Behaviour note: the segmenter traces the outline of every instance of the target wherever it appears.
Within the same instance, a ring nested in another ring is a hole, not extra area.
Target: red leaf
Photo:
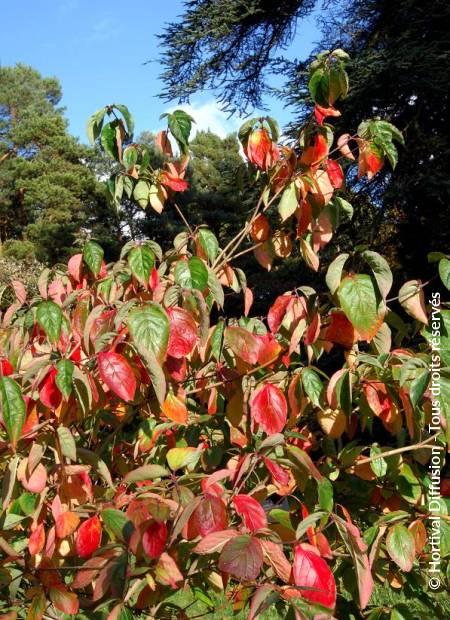
[[[214,532],[204,537],[196,546],[192,551],[199,554],[208,554],[218,552],[220,552],[226,543],[234,537],[238,536],[238,531],[229,529],[216,532]]]
[[[211,533],[226,529],[228,525],[228,519],[226,506],[222,499],[212,496],[208,496],[202,500],[190,518],[188,530],[190,539],[197,537],[199,535],[203,537]]]
[[[65,538],[71,535],[75,531],[78,526],[80,520],[78,516],[74,513],[70,511],[66,511],[59,515],[56,521],[56,536],[59,538]]]
[[[252,240],[256,243],[261,242],[265,242],[269,238],[270,232],[270,226],[269,222],[267,218],[264,214],[259,214],[255,219],[252,224],[251,228],[250,233]]]
[[[290,564],[283,552],[283,546],[269,540],[261,539],[261,544],[263,548],[265,562],[271,565],[278,577],[286,583],[289,583],[291,577],[292,569]]]
[[[258,336],[260,344],[257,363],[261,365],[263,364],[267,364],[270,362],[275,362],[280,353],[282,349],[279,343],[273,335],[268,333],[268,334]]]
[[[158,563],[155,569],[155,576],[158,582],[164,585],[170,585],[174,590],[177,586],[177,583],[183,580],[183,576],[173,558],[167,553],[163,553],[159,559]]]
[[[100,520],[97,516],[93,516],[82,523],[78,530],[76,540],[76,550],[79,557],[84,558],[88,557],[93,554],[100,545],[102,532]]]
[[[283,485],[287,485],[290,479],[289,474],[286,470],[277,464],[267,457],[263,457],[264,462],[272,477],[274,481],[278,484]]]
[[[1,372],[3,376],[7,376],[11,375],[14,371],[14,369],[10,362],[6,359],[2,359],[1,362]]]
[[[258,359],[260,344],[257,336],[244,328],[235,326],[237,327],[227,327],[225,334],[225,339],[226,343],[231,349],[233,353],[249,364],[255,364]]]
[[[97,358],[100,376],[103,382],[118,396],[126,402],[133,401],[136,389],[136,380],[131,367],[127,360],[120,354],[113,352],[103,352],[98,354]]]
[[[45,542],[45,536],[44,525],[41,523],[37,525],[37,526],[33,533],[29,536],[28,547],[29,551],[32,556],[37,554],[41,552],[44,546]]]
[[[169,393],[164,401],[161,406],[161,409],[164,414],[169,420],[182,424],[186,424],[188,419],[188,413],[185,402],[180,398],[176,396],[172,393]]]
[[[244,151],[249,161],[264,170],[267,170],[277,162],[279,158],[279,152],[277,146],[272,141],[266,129],[261,128],[251,132],[246,147]]]
[[[73,615],[78,613],[79,607],[79,603],[78,598],[76,594],[67,590],[63,585],[59,585],[50,588],[49,593],[50,598],[55,608],[64,613]]]
[[[242,518],[246,527],[252,532],[256,531],[263,528],[267,528],[267,520],[266,515],[260,503],[250,496],[242,494],[243,495],[236,495],[232,500],[236,511]]]
[[[336,189],[340,188],[342,186],[344,179],[344,175],[341,166],[335,161],[331,159],[327,159],[325,162],[325,167],[332,186]]]
[[[198,339],[198,332],[197,325],[192,315],[182,308],[177,307],[167,308],[170,325],[169,339],[168,344],[167,353],[173,357],[178,358],[183,358],[190,354]]]
[[[161,183],[167,187],[177,192],[183,192],[188,188],[188,184],[186,180],[182,178],[173,175],[165,171],[162,174],[161,179]]]
[[[309,326],[304,336],[304,345],[312,345],[317,339],[319,335],[321,323],[320,315],[317,311],[313,317]]]
[[[43,405],[48,408],[53,410],[58,408],[61,402],[62,398],[61,393],[56,385],[56,376],[57,372],[56,368],[52,367],[41,384],[40,388],[39,397]]]
[[[336,603],[336,584],[332,573],[328,565],[317,553],[311,545],[300,544],[295,547],[294,555],[293,574],[295,585],[314,589],[301,589],[299,592],[302,597],[312,602],[318,603],[328,608],[333,609]]]
[[[282,391],[277,387],[272,384],[268,383],[260,388],[254,393],[250,403],[250,410],[253,420],[258,423],[265,432],[269,435],[277,433],[282,431],[286,423],[287,417],[287,404],[286,399]]]
[[[219,569],[232,575],[239,580],[247,581],[256,579],[260,572],[263,561],[263,551],[262,546],[259,540],[249,535],[241,535],[234,538],[226,543],[219,558]]]
[[[143,548],[147,556],[152,559],[159,558],[163,552],[166,544],[168,532],[165,523],[159,523],[155,521],[148,526],[143,535],[142,544]]]
[[[244,308],[244,316],[248,316],[250,310],[253,303],[254,298],[252,290],[248,287],[246,287],[244,295],[244,301],[245,299]]]
[[[168,355],[165,362],[165,366],[167,371],[170,375],[176,382],[180,382],[184,381],[187,375],[187,362],[186,358],[176,358]]]
[[[332,312],[330,315],[330,323],[326,329],[324,335],[324,339],[326,340],[340,345],[346,349],[351,349],[357,338],[354,327],[342,311],[338,310]]]
[[[322,126],[324,119],[330,116],[334,117],[338,117],[342,114],[338,110],[332,107],[325,108],[316,104],[314,109],[314,113],[317,123]]]
[[[267,317],[267,321],[271,332],[273,333],[277,332],[280,326],[289,305],[294,298],[292,295],[282,295],[277,298],[274,303],[269,310]]]
[[[68,262],[68,271],[70,275],[73,279],[77,283],[81,281],[81,277],[83,260],[83,255],[80,253],[71,257]]]
[[[17,474],[17,477],[25,489],[33,493],[41,493],[45,487],[47,480],[47,473],[46,469],[42,463],[39,463],[34,469],[30,475],[29,473],[26,458],[19,466]]]

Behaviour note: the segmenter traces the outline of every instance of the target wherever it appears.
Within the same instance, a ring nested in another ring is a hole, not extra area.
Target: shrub
[[[52,614],[107,615],[110,620],[131,618],[137,609],[150,618],[207,616],[220,591],[236,611],[244,608],[250,620],[273,604],[282,618],[406,617],[403,605],[373,603],[374,582],[417,595],[438,614],[441,603],[424,587],[433,525],[426,502],[436,490],[435,479],[448,437],[448,401],[439,402],[430,382],[434,323],[441,325],[442,339],[447,338],[449,313],[439,306],[439,293],[430,296],[432,322],[425,304],[424,283],[406,282],[394,299],[388,297],[393,280],[386,260],[366,247],[336,257],[325,274],[328,293],[301,286],[277,298],[265,318],[250,317],[253,294],[233,261],[247,249],[266,267],[291,252],[297,240],[305,262],[318,271],[320,251],[344,217],[351,217],[351,206],[338,197],[344,176],[340,161],[357,157],[360,176],[372,177],[387,159],[395,166],[399,130],[378,118],[361,124],[358,136],[340,136],[334,149],[332,126],[323,120],[340,114],[333,105],[347,91],[344,51],[320,55],[311,68],[310,91],[315,103],[314,114],[294,147],[277,146],[278,132],[274,119],[252,119],[242,126],[239,137],[261,195],[244,229],[223,249],[208,228],[191,228],[173,198],[184,188],[191,118],[180,110],[167,115],[168,128],[156,139],[167,159],[162,170],[150,169],[145,148],[132,142],[132,118],[124,105],[108,106],[92,116],[87,131],[123,167],[108,183],[111,203],[120,201],[123,191],[144,207],[177,209],[187,228],[165,252],[152,240],[126,244],[118,262],[105,266],[102,247],[92,239],[69,261],[66,273],[46,272],[39,282],[39,297],[29,300],[17,289],[17,301],[3,316],[1,380],[3,491],[1,586],[3,610],[40,620],[50,605]],[[221,317],[226,287],[243,293],[246,314],[239,318]],[[449,549],[448,501],[445,496],[436,503],[441,518],[442,585]],[[435,254],[444,283],[448,283],[449,257]],[[281,228],[272,232],[265,213],[279,211]],[[398,300],[412,321],[407,322],[387,305]],[[448,395],[449,377],[442,368],[440,389]],[[180,158],[174,160],[170,135],[179,147]],[[183,589],[184,603],[172,597],[174,589]]]

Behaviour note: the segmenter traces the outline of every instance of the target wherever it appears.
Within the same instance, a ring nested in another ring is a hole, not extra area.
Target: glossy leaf
[[[246,528],[252,532],[254,532],[260,529],[267,528],[267,517],[260,503],[252,497],[247,495],[236,495],[233,499],[233,505],[238,515],[242,518]]]
[[[358,274],[360,275],[348,276],[340,283],[337,293],[342,308],[345,314],[356,330],[362,340],[371,341],[378,330],[383,321],[384,313],[383,307],[372,278],[364,274]]]
[[[141,244],[132,249],[128,255],[128,263],[132,273],[135,277],[143,286],[147,287],[149,283],[151,273],[154,265],[155,259],[153,252],[146,244]]]
[[[147,556],[152,559],[157,559],[163,552],[166,544],[168,533],[166,523],[154,521],[145,530],[142,539],[143,548]]]
[[[167,314],[159,304],[153,303],[148,303],[143,306],[132,310],[128,315],[127,320],[127,324],[133,339],[139,346],[142,346],[152,351],[159,362],[163,361],[165,357],[169,340],[169,320]]]
[[[60,307],[54,302],[49,300],[40,303],[37,308],[36,315],[37,322],[44,331],[51,342],[55,342],[59,339],[61,331],[63,315]]]
[[[258,423],[265,432],[269,435],[273,435],[282,431],[287,421],[287,404],[286,399],[282,391],[275,385],[268,383],[261,387],[253,394],[250,404],[250,410],[253,420]]]
[[[182,308],[176,307],[168,308],[167,313],[169,320],[170,329],[167,353],[173,357],[178,358],[183,358],[190,354],[198,340],[198,330],[197,325],[192,315]]]
[[[101,523],[98,516],[93,516],[82,523],[78,529],[76,539],[76,549],[77,555],[81,558],[85,558],[89,557],[97,550],[100,545],[102,533]]]
[[[17,382],[10,377],[2,377],[0,380],[0,399],[3,422],[6,428],[7,433],[13,447],[15,447],[19,438],[20,438],[25,421],[26,412],[26,408],[20,387]]]
[[[103,248],[97,243],[93,241],[89,241],[84,247],[83,252],[83,259],[86,264],[94,276],[95,278],[99,275],[102,264],[104,253]]]
[[[238,580],[247,581],[256,579],[260,572],[263,562],[263,550],[261,544],[258,539],[248,535],[241,535],[234,538],[226,543],[222,550],[219,559],[219,569],[230,574]]]
[[[295,547],[294,552],[293,574],[295,585],[302,587],[299,592],[302,597],[312,602],[318,603],[330,609],[334,609],[336,602],[336,585],[334,577],[327,563],[320,556],[313,547],[305,544],[300,544]]]
[[[128,403],[134,399],[136,388],[136,380],[132,368],[126,359],[120,354],[111,351],[99,353],[97,357],[99,372],[101,379],[109,388],[114,393]]]
[[[412,570],[413,564],[415,557],[415,542],[412,534],[403,524],[397,524],[389,529],[386,540],[386,544],[387,550],[390,556],[394,561],[403,571],[408,572]]]

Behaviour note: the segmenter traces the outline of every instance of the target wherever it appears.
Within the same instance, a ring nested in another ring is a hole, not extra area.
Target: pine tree
[[[59,82],[53,78],[43,78],[35,69],[20,64],[14,67],[0,68],[0,240],[3,246],[3,251],[18,255],[22,252],[33,253],[41,261],[53,263],[66,257],[73,251],[73,245],[80,231],[98,207],[105,202],[103,189],[93,173],[83,164],[90,152],[69,135],[62,108],[58,107],[62,95]]]

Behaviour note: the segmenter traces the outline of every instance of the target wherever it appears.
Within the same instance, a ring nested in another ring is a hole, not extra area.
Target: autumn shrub
[[[107,183],[112,208],[119,208],[123,194],[144,208],[175,209],[187,227],[165,251],[151,240],[126,243],[117,263],[105,265],[102,247],[92,238],[68,263],[67,270],[46,270],[38,280],[38,293],[31,298],[16,282],[14,303],[3,313],[0,336],[1,466],[3,470],[0,580],[2,617],[37,620],[71,614],[81,618],[171,618],[208,617],[220,597],[251,620],[270,608],[282,618],[408,618],[406,605],[379,598],[382,587],[418,599],[438,617],[445,617],[444,602],[449,549],[449,482],[442,471],[442,498],[436,497],[441,536],[440,584],[437,594],[426,585],[434,524],[428,506],[449,440],[448,311],[438,292],[448,285],[450,262],[445,254],[434,254],[442,281],[432,294],[421,281],[408,281],[392,294],[392,273],[383,257],[364,246],[336,257],[325,272],[326,294],[301,285],[277,298],[265,318],[251,316],[253,294],[237,264],[242,252],[252,252],[263,268],[271,268],[296,249],[311,268],[320,271],[319,253],[353,209],[339,194],[348,167],[369,180],[384,165],[395,166],[401,133],[387,121],[374,119],[361,123],[357,135],[340,135],[334,145],[332,118],[341,114],[334,104],[347,93],[346,54],[339,50],[320,55],[311,68],[310,90],[315,109],[295,145],[280,145],[277,124],[270,116],[246,121],[239,135],[253,180],[262,192],[244,228],[223,249],[207,227],[192,227],[176,202],[176,193],[184,191],[192,119],[180,109],[166,116],[167,128],[156,137],[165,162],[161,170],[151,169],[146,148],[132,141],[133,120],[125,105],[110,105],[96,112],[87,124],[89,134],[121,167]],[[245,315],[234,319],[222,313],[227,289],[243,294]],[[440,401],[430,382],[430,368],[441,362]],[[432,351],[437,323],[441,334],[440,356]],[[176,589],[184,593],[177,604],[172,596]]]

